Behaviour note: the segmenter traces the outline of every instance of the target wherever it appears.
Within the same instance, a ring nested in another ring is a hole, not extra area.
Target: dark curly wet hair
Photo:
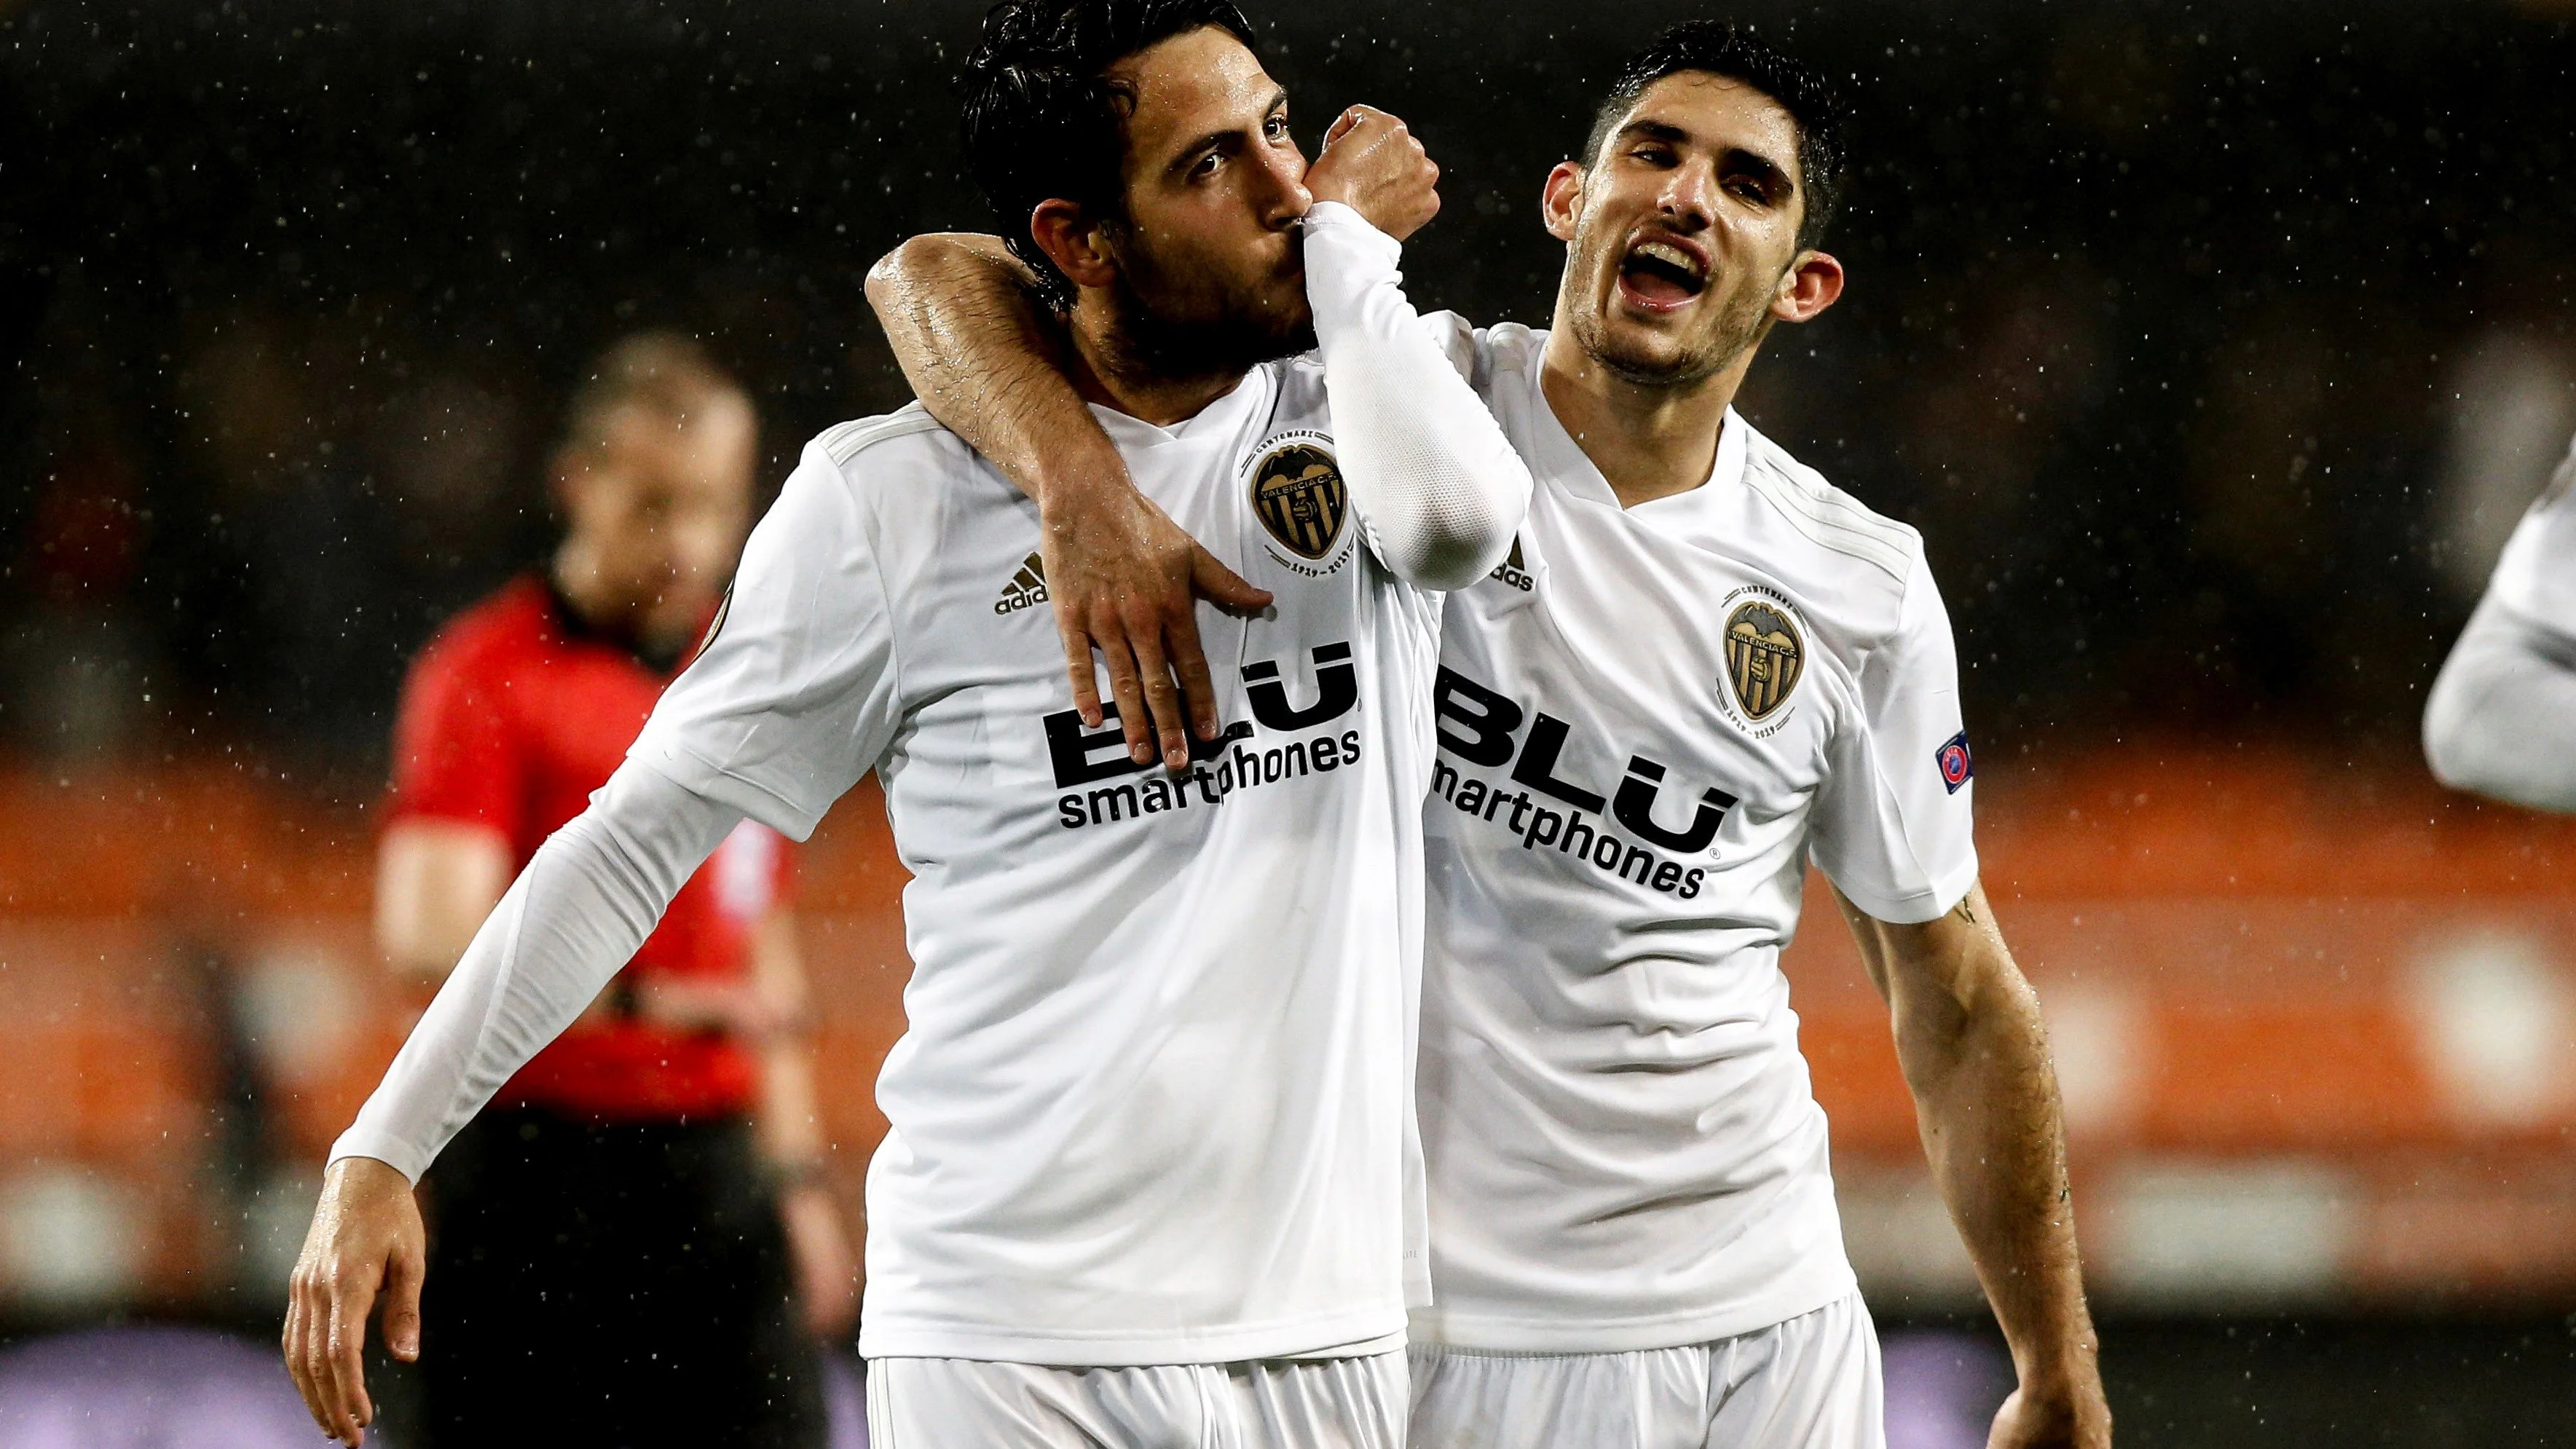
[[[1123,143],[1120,122],[1133,97],[1102,74],[1117,62],[1174,36],[1214,26],[1257,50],[1249,21],[1230,0],[1003,0],[986,14],[981,41],[965,62],[963,121],[969,168],[997,216],[1000,230],[1011,250],[1037,274],[1042,299],[1059,310],[1070,307],[1074,287],[1033,242],[1028,221],[1037,204],[1055,197],[1073,201],[1094,215],[1121,215]]]

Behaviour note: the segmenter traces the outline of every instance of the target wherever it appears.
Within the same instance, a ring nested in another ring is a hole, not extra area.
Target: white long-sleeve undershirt
[[[332,1160],[360,1155],[385,1161],[416,1183],[441,1149],[514,1073],[577,1018],[640,947],[680,889],[741,819],[741,812],[688,791],[648,766],[629,760],[593,795],[589,807],[544,843],[484,923],[351,1127],[333,1144]]]
[[[2540,809],[2576,813],[2576,640],[2523,615],[2491,594],[2481,602],[2440,673],[2428,699],[2423,731],[2428,761],[2444,784]]]
[[[1380,559],[1399,577],[1426,588],[1450,590],[1469,586],[1502,561],[1529,505],[1531,475],[1483,400],[1429,334],[1401,288],[1401,246],[1348,206],[1327,201],[1311,208],[1303,224],[1308,294],[1323,357],[1340,472]]]

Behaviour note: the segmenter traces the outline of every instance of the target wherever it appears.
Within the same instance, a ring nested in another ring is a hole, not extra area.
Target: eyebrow
[[[1794,177],[1776,162],[1759,152],[1740,146],[1726,147],[1721,160],[1721,170],[1741,170],[1753,173],[1766,190],[1788,195],[1796,192]],[[1615,136],[1620,141],[1643,139],[1681,145],[1693,141],[1691,132],[1667,122],[1639,118],[1622,126]]]
[[[1177,153],[1166,169],[1167,173],[1184,170],[1210,149],[1222,145],[1236,134],[1236,128],[1228,126],[1211,131],[1197,138]],[[1285,87],[1274,84],[1273,92],[1261,113],[1265,120],[1285,106],[1288,98]]]

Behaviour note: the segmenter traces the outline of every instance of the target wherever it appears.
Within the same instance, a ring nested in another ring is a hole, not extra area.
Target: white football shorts
[[[1410,1350],[1413,1401],[1410,1436],[1411,1449],[1883,1449],[1885,1438],[1880,1356],[1873,1324],[1858,1293],[1763,1330],[1706,1343],[1641,1351],[1561,1355],[1482,1353],[1420,1344]]]
[[[1406,1354],[1396,1351],[1358,1357],[1192,1365],[1086,1368],[934,1358],[880,1358],[868,1363],[867,1404],[870,1449],[1206,1449],[1401,1449],[1408,1396]]]

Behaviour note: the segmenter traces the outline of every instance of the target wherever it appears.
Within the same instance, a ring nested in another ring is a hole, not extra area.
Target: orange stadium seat
[[[2128,1160],[2327,1160],[2360,1186],[2348,1268],[2354,1282],[2409,1291],[2499,1279],[2576,1284],[2576,1248],[2537,1260],[2515,1243],[2576,1241],[2576,1172],[2558,1158],[2576,1122],[2576,1074],[2526,1090],[2478,1076],[2480,1043],[2521,991],[2576,977],[2576,827],[2444,793],[2416,774],[2331,772],[2289,753],[2245,754],[2140,746],[2018,777],[1995,767],[1980,812],[1986,883],[2005,928],[2052,1016],[2078,1176],[2099,1182]],[[364,810],[321,807],[283,784],[220,765],[94,776],[0,775],[0,1144],[17,1161],[74,1158],[131,1176],[169,1222],[188,1216],[149,1158],[207,1121],[211,1029],[181,967],[192,952],[219,951],[251,973],[283,961],[336,979],[355,1019],[320,1037],[330,1054],[269,1082],[272,1119],[285,1152],[318,1159],[390,1058],[421,1000],[380,969],[366,935],[373,830]],[[805,853],[798,892],[822,1029],[819,1068],[840,1185],[852,1194],[884,1122],[873,1104],[873,1077],[901,1027],[903,880],[873,782],[842,803]],[[1814,912],[1784,964],[1838,1155],[1859,1164],[1919,1164],[1914,1122],[1881,1004],[1840,924]],[[186,1273],[193,1239],[162,1244],[155,1274]],[[2447,1025],[2444,991],[2462,997],[2465,1026]],[[2451,962],[2461,941],[2488,955]]]

